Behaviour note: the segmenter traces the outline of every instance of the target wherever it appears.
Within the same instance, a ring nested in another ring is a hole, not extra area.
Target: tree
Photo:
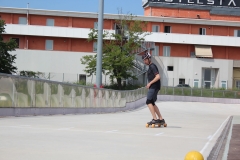
[[[2,34],[5,32],[5,28],[4,26],[6,25],[4,20],[0,20],[0,73],[4,73],[9,74],[16,73],[17,67],[13,66],[13,63],[15,63],[16,55],[12,55],[8,53],[11,51],[15,51],[15,48],[17,48],[17,42],[16,44],[15,40],[11,39],[9,41],[5,42],[4,43]]]
[[[81,58],[80,60],[82,64],[86,65],[86,67],[84,71],[86,72],[88,77],[92,76],[93,79],[93,75],[96,75],[96,61],[97,55],[93,55],[95,56],[83,56],[82,60]]]
[[[144,40],[145,36],[149,34],[146,30],[147,23],[139,20],[134,20],[135,16],[131,15],[119,15],[119,19],[115,20],[116,24],[115,25],[115,33],[105,31],[103,35],[103,51],[102,64],[102,68],[110,78],[112,82],[116,80],[118,85],[118,89],[122,89],[122,80],[130,78],[136,79],[136,77],[129,72],[133,67],[134,53],[135,55],[134,51],[139,48]],[[96,56],[84,56],[80,63],[87,65],[85,72],[93,74],[97,73],[96,72]],[[98,36],[97,30],[91,29],[89,36],[88,41],[96,41]]]

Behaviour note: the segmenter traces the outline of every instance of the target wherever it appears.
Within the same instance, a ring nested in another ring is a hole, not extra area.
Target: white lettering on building
[[[188,3],[195,3],[190,0],[188,0]]]
[[[199,4],[203,4],[204,3],[199,1],[201,0],[197,0],[198,5]]]
[[[233,3],[235,7],[236,5],[236,4],[234,0],[231,0],[228,5],[230,6],[232,2]]]
[[[193,4],[208,5],[212,5],[221,6],[225,5],[223,6],[228,6],[240,7],[240,6],[237,6],[236,2],[235,1],[235,0],[191,0],[187,0],[187,2],[183,2],[182,0],[150,0],[155,2],[159,1],[158,2],[175,3],[182,3]],[[236,0],[237,1],[240,1],[240,0]],[[226,3],[229,2],[228,4]],[[228,2],[225,2],[226,1]]]
[[[214,0],[208,0],[208,3],[206,4],[214,5]]]

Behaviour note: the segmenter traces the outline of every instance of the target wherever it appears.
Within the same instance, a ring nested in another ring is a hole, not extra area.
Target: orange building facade
[[[216,67],[218,74],[214,77],[221,81],[232,81],[228,88],[236,87],[240,86],[240,77],[235,76],[235,70],[239,68],[238,61],[240,61],[240,15],[239,8],[231,4],[228,6],[215,7],[210,5],[186,4],[172,3],[164,1],[160,2],[153,0],[143,1],[144,16],[137,16],[136,19],[140,19],[147,22],[147,31],[152,33],[146,39],[146,41],[154,42],[154,49],[152,52],[153,55],[165,58],[176,58],[180,60],[187,59],[188,61],[194,58],[202,60],[206,60],[220,61],[224,60],[231,64],[231,69],[225,80],[221,80],[220,71],[220,67]],[[97,13],[66,12],[62,11],[54,11],[30,9],[8,8],[0,8],[0,18],[6,21],[6,32],[3,37],[5,41],[14,38],[18,42],[19,47],[15,53],[34,52],[35,60],[42,53],[52,53],[57,54],[59,52],[68,54],[71,60],[71,54],[86,55],[96,54],[96,43],[87,41],[89,29],[97,27]],[[118,15],[104,14],[104,30],[115,31],[115,20],[119,18]],[[180,83],[180,79],[196,79],[192,76],[186,76],[182,78],[173,74],[172,76],[166,76],[166,78],[175,78],[178,80],[175,84]],[[200,65],[201,71],[201,77],[198,77],[199,81],[204,78],[205,67]],[[47,68],[36,68],[34,65],[32,70],[47,72]],[[82,69],[80,74],[83,74],[84,66],[74,66]],[[75,69],[67,69],[66,72],[70,70],[75,73],[80,71],[72,71]],[[52,72],[61,72],[56,69],[50,70]],[[26,70],[26,66],[18,67]],[[204,81],[202,85],[199,83],[198,87],[204,86]],[[211,82],[210,86],[215,87]],[[193,86],[195,82],[191,82]]]

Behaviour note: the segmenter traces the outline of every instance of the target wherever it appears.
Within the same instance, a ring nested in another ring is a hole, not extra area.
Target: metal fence
[[[240,99],[240,91],[227,90],[221,89],[223,90],[217,89],[209,89],[199,88],[181,87],[165,87],[163,86],[159,92],[159,94],[164,95],[170,95],[187,96],[201,97],[218,98],[223,98],[236,99]]]
[[[216,79],[208,81],[203,79],[192,79],[170,78],[161,78],[161,80],[162,86],[175,87],[177,87],[182,84],[186,84],[190,87],[195,88],[215,89],[231,89],[240,90],[240,77],[239,79],[215,80]]]
[[[91,87],[59,82],[40,79],[36,79],[11,75],[5,74],[0,74],[0,107],[64,107],[75,108],[98,107],[125,107],[127,103],[135,101],[142,98],[146,96],[147,92],[146,88],[141,88],[136,90],[128,91],[120,91],[105,89],[99,89]],[[191,96],[198,97],[222,98],[239,99],[240,97],[240,91],[238,90],[210,89],[200,88],[184,87],[180,87],[162,86],[162,88],[158,94],[167,95]]]
[[[99,89],[90,87],[71,84],[38,79],[17,76],[5,74],[0,74],[0,107],[71,107],[75,108],[94,107],[125,107],[126,103],[135,101],[142,98],[146,96],[147,89],[141,88],[136,90],[128,91],[119,91],[104,89]]]

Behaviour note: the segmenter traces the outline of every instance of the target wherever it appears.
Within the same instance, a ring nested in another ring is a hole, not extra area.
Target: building
[[[137,18],[148,22],[148,31],[152,33],[146,37],[146,41],[153,42],[154,46],[152,53],[161,70],[162,81],[164,86],[176,86],[177,84],[186,83],[193,87],[220,88],[240,88],[240,5],[238,1],[234,0],[221,1],[207,0],[143,0],[144,16],[137,16]],[[97,13],[90,13],[72,12],[31,9],[10,8],[0,7],[0,13],[1,19],[4,19],[7,24],[4,39],[15,38],[19,44],[19,48],[13,53],[18,55],[16,62],[19,70],[27,70],[56,73],[53,78],[71,77],[70,74],[76,79],[80,75],[85,78],[83,68],[80,62],[80,58],[84,55],[89,55],[96,54],[96,43],[86,41],[91,28],[96,28],[97,24]],[[114,33],[115,30],[115,19],[119,19],[119,15],[109,14],[104,14],[104,29]],[[91,82],[91,76],[86,80]],[[107,77],[103,76],[103,83]],[[71,81],[70,79],[64,81]]]

